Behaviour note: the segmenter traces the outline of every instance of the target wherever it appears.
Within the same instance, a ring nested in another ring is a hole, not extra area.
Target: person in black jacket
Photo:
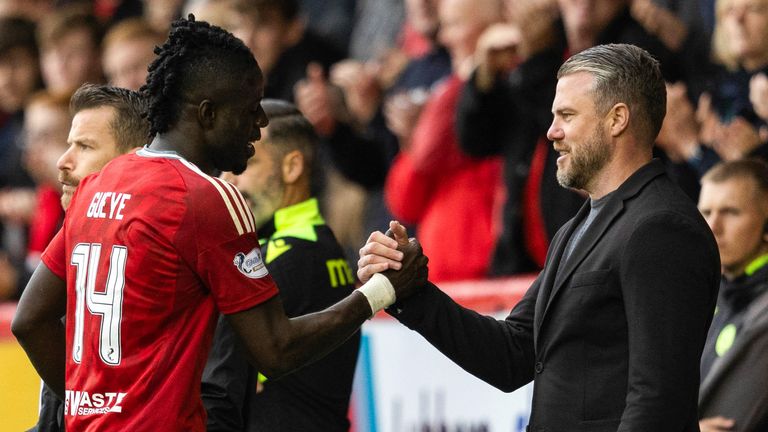
[[[297,316],[321,310],[348,296],[354,288],[355,280],[339,244],[320,214],[312,180],[319,172],[315,158],[317,139],[312,126],[292,104],[283,101],[266,99],[261,103],[270,121],[261,140],[254,143],[255,154],[249,161],[246,171],[236,176],[226,172],[224,177],[240,189],[252,209],[257,225],[266,266],[280,288],[280,294],[287,316]],[[359,331],[328,356],[278,380],[268,380],[247,362],[246,353],[228,323],[222,318],[218,322],[214,344],[202,379],[202,397],[208,416],[207,431],[347,431],[350,426],[347,414],[360,341]]]
[[[672,82],[683,79],[696,83],[703,68],[699,67],[706,58],[706,47],[690,46],[697,39],[692,33],[677,53],[673,53],[661,40],[647,31],[632,15],[629,2],[625,0],[598,0],[590,3],[558,0],[560,19],[545,29],[526,30],[520,47],[529,47],[526,60],[508,74],[489,65],[498,63],[491,57],[505,53],[495,44],[478,44],[477,58],[484,59],[464,87],[457,114],[457,130],[460,146],[467,154],[478,157],[501,155],[505,158],[505,180],[507,198],[503,212],[503,227],[493,256],[491,272],[494,276],[536,271],[542,267],[548,245],[559,228],[579,210],[583,197],[570,190],[560,188],[555,181],[557,152],[550,147],[545,135],[552,118],[549,108],[555,92],[557,70],[567,56],[598,44],[627,43],[642,47],[659,60],[665,80]],[[548,14],[516,18],[524,24],[546,22]],[[551,41],[550,45],[532,47],[531,38]],[[484,46],[492,52],[488,55],[483,54]],[[701,85],[691,84],[690,88],[695,89]]]
[[[586,191],[591,199],[554,235],[544,269],[506,319],[498,320],[461,307],[432,284],[387,309],[395,318],[421,335],[466,371],[504,391],[512,391],[533,380],[534,384],[529,431],[630,432],[698,432],[699,362],[717,297],[720,264],[715,239],[698,210],[666,174],[662,162],[652,159],[652,148],[665,114],[665,87],[658,63],[646,51],[631,45],[617,44],[592,47],[573,56],[560,67],[553,107],[554,119],[547,133],[558,154],[556,179],[562,186]],[[403,226],[392,223],[393,239],[375,232],[361,251],[359,276],[362,281],[393,263],[392,247],[407,241]]]

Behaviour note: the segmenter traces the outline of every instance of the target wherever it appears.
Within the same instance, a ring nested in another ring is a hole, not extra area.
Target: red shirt
[[[240,193],[230,184],[207,175],[175,154],[144,149],[111,161],[101,173],[83,179],[68,211],[63,227],[43,255],[43,261],[54,274],[66,279],[68,293],[66,323],[67,340],[65,418],[66,430],[183,431],[205,431],[205,413],[200,397],[201,374],[206,361],[218,312],[229,314],[248,309],[278,294],[276,287],[261,260],[254,220]]]
[[[497,236],[495,213],[500,202],[502,160],[498,157],[476,158],[465,155],[459,148],[454,119],[463,82],[454,74],[436,89],[423,109],[412,135],[410,147],[398,155],[389,171],[385,185],[385,199],[393,215],[406,223],[416,224],[416,235],[429,259],[429,279],[434,282],[482,278],[486,276]]]

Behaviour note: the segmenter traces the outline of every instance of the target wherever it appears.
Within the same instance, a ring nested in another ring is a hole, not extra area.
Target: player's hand
[[[382,272],[391,282],[395,290],[397,299],[400,300],[410,297],[415,291],[426,284],[428,277],[428,267],[427,269],[428,258],[424,255],[420,243],[414,238],[410,238],[405,245],[398,242],[398,248],[404,255],[401,270],[396,270],[392,269]]]

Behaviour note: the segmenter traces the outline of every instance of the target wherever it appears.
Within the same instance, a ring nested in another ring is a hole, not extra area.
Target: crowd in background
[[[430,279],[437,281],[472,279],[537,271],[543,264],[550,239],[584,202],[585,196],[557,185],[555,175],[557,154],[546,138],[558,66],[571,54],[601,43],[633,43],[658,57],[668,86],[667,116],[655,149],[673,176],[695,202],[701,176],[718,161],[768,156],[768,0],[114,0],[88,1],[0,0],[0,300],[17,298],[45,248],[63,221],[56,161],[66,149],[70,122],[69,97],[84,82],[106,82],[133,90],[142,87],[155,46],[163,43],[172,19],[189,13],[233,32],[253,51],[266,80],[264,97],[294,101],[322,137],[322,206],[328,222],[353,259],[370,231],[385,228],[389,219],[398,219],[413,228],[430,260]]]

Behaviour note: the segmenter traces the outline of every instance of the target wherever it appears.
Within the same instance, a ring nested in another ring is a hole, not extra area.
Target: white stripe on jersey
[[[221,196],[237,230],[239,235],[249,232],[255,232],[255,220],[249,209],[245,204],[244,198],[232,185],[225,181],[210,176],[201,171],[197,166],[189,162],[179,155],[174,152],[158,152],[145,147],[136,152],[137,155],[144,157],[154,157],[174,159],[178,160],[191,170],[211,183]],[[231,190],[234,200],[230,196],[223,188]],[[245,225],[244,229],[241,219]]]
[[[221,179],[216,179],[227,189],[228,189],[235,202],[237,208],[245,226],[245,229],[249,232],[255,231],[253,220],[248,216],[252,214],[251,213],[248,208],[242,196],[236,188],[230,183]]]

